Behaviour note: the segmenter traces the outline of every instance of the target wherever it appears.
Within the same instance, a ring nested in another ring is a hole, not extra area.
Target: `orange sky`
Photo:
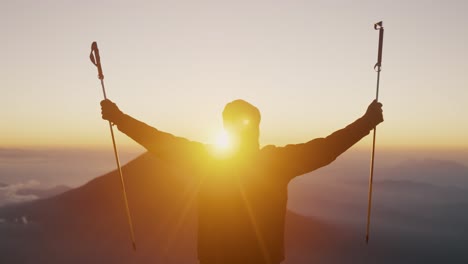
[[[360,3],[327,1],[257,1],[171,1],[119,3],[112,1],[93,2],[11,1],[0,10],[0,19],[4,41],[0,43],[3,63],[0,72],[2,117],[0,147],[61,146],[107,146],[110,142],[107,124],[100,119],[99,102],[102,96],[96,70],[88,58],[91,42],[97,40],[100,47],[108,96],[119,104],[123,111],[165,131],[203,142],[214,142],[221,128],[221,111],[227,102],[241,97],[258,106],[262,114],[261,145],[296,143],[327,135],[360,117],[375,94],[376,75],[372,68],[376,61],[378,33],[372,26],[375,21],[384,20],[385,36],[380,98],[384,105],[385,122],[378,129],[378,144],[384,147],[399,147],[468,148],[468,123],[464,121],[468,111],[468,82],[466,78],[468,70],[468,34],[462,34],[458,25],[466,25],[468,3],[461,1],[434,1],[429,4],[425,1],[364,1]],[[119,144],[132,145],[130,140],[118,134]],[[361,145],[371,144],[368,138]]]

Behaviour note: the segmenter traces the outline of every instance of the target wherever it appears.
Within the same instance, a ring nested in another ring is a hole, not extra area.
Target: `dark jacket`
[[[343,129],[337,131],[325,138],[318,138],[302,144],[288,145],[283,147],[269,146],[264,147],[248,157],[240,157],[228,159],[221,159],[214,155],[209,146],[165,133],[147,125],[127,115],[123,115],[116,124],[120,130],[160,158],[191,170],[199,178],[198,195],[198,257],[201,263],[238,264],[254,263],[259,264],[267,264],[280,263],[284,258],[284,231],[287,202],[287,184],[295,177],[312,171],[328,164],[370,132],[373,126],[364,116]]]

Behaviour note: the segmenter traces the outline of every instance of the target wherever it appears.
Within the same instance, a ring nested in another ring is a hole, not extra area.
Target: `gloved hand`
[[[376,100],[374,100],[368,107],[366,112],[364,115],[364,117],[372,128],[376,127],[379,124],[384,121],[383,116],[382,104]]]
[[[102,119],[107,120],[113,123],[117,123],[119,119],[123,116],[123,112],[117,107],[117,105],[108,99],[106,99],[101,101],[100,106],[101,104],[101,109]]]

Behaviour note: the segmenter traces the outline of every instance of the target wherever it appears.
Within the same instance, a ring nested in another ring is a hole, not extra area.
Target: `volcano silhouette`
[[[78,188],[70,190],[57,196],[24,204],[0,208],[0,247],[0,263],[134,263],[197,263],[196,246],[196,182],[189,172],[162,161],[146,152],[123,167],[130,209],[134,223],[137,251],[132,249],[119,176],[115,170],[97,178]],[[337,245],[337,230],[331,226],[319,221],[288,211],[286,221],[286,263],[304,263],[316,260],[328,252],[331,256]]]

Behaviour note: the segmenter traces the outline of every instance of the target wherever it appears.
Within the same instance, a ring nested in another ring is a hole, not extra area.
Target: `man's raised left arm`
[[[325,138],[318,138],[302,144],[291,144],[284,147],[276,148],[272,149],[270,157],[275,161],[276,166],[287,175],[291,178],[307,173],[329,164],[339,156],[364,137],[374,128],[383,121],[383,117],[382,104],[374,100],[368,107],[366,112],[363,116],[344,128],[336,131]]]

